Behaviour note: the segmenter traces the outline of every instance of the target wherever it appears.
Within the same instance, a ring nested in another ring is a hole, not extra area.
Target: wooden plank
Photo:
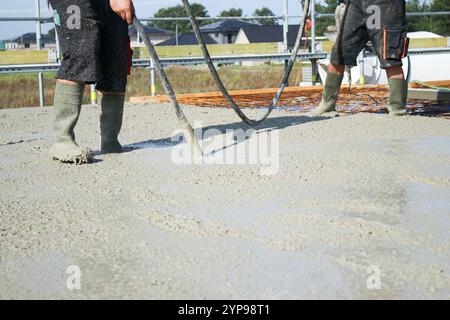
[[[450,101],[450,91],[441,90],[429,89],[409,89],[408,92],[408,99],[415,100],[420,100],[441,101]]]
[[[426,83],[434,86],[441,87],[445,87],[450,88],[450,80],[443,80],[439,81],[427,81]],[[428,88],[420,84],[416,83],[411,83],[410,86],[412,88]]]

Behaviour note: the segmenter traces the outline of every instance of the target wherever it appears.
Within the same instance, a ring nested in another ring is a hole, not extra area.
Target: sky
[[[208,10],[210,16],[216,16],[222,11],[233,7],[243,9],[245,15],[251,15],[255,9],[265,6],[270,8],[276,15],[283,15],[283,0],[227,0],[223,1],[211,0],[193,0],[190,2],[198,2],[204,5]],[[1,0],[0,9],[0,17],[25,17],[34,16],[35,12],[35,0],[17,0],[11,1],[5,0]],[[165,7],[181,4],[181,0],[134,0],[135,7],[138,17],[151,17],[159,9]],[[32,22],[0,22],[0,39],[8,39],[22,34],[28,32],[35,32],[35,24]],[[290,15],[300,15],[300,0],[288,0]],[[41,0],[41,15],[46,18],[52,14],[47,7],[45,0]],[[45,34],[53,25],[47,24],[42,27]]]

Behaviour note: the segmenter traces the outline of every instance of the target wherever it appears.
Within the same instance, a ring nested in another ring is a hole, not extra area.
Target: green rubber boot
[[[100,96],[100,102],[99,102],[101,109],[100,121],[101,139],[101,150],[103,154],[112,153],[120,153],[124,150],[118,140],[118,136],[121,131],[125,99],[125,95],[111,94],[105,94]]]
[[[389,109],[389,115],[396,116],[402,116],[407,114],[406,110],[407,92],[408,89],[406,81],[403,79],[389,79],[388,81],[390,90],[388,111]]]
[[[54,130],[54,143],[49,152],[52,159],[63,163],[84,164],[92,161],[91,150],[85,148],[81,148],[75,141],[74,129],[76,125],[80,114],[83,94],[84,89],[84,85],[80,84],[74,85],[62,84],[57,82],[55,91],[54,106],[54,114],[55,114],[53,130]]]
[[[343,75],[328,72],[328,73],[324,87],[323,96],[320,105],[315,109],[311,111],[309,115],[312,117],[320,116],[327,112],[336,111],[336,103],[337,99],[340,89],[343,78]]]

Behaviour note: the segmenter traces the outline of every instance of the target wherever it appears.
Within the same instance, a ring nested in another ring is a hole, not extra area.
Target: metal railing
[[[281,54],[269,54],[247,55],[219,56],[212,57],[214,63],[221,64],[229,64],[238,62],[253,61],[284,61],[290,58],[290,54]],[[60,66],[60,63],[54,63],[50,64],[31,64],[9,65],[0,65],[0,74],[21,73],[37,73],[40,75],[50,72],[57,72]],[[204,57],[182,57],[178,58],[160,58],[161,63],[164,67],[174,65],[196,65],[205,63]],[[142,67],[150,69],[150,81],[151,95],[156,96],[156,81],[154,73],[155,69],[152,59],[134,59],[131,66],[134,68]],[[310,60],[315,61],[319,59],[325,59],[328,54],[326,53],[304,53],[297,56],[298,60]],[[39,87],[40,100],[43,107],[43,100],[40,99],[45,94],[43,83]],[[92,97],[96,97],[95,87],[91,85],[91,103],[95,105],[95,101]]]
[[[283,61],[290,57],[290,54],[281,53],[279,54],[265,54],[243,55],[213,56],[212,59],[214,63],[221,64],[230,64],[239,62],[258,61],[262,62],[271,61]],[[0,74],[19,73],[35,73],[40,72],[45,73],[58,71],[61,63],[53,63],[51,64],[28,64],[6,65],[0,65]],[[203,57],[179,57],[175,58],[160,58],[162,66],[183,65],[196,65],[203,64],[205,61]],[[450,53],[450,48],[431,48],[429,49],[413,49],[409,51],[409,55],[441,54]],[[314,60],[325,59],[329,57],[330,53],[301,53],[297,55],[297,60]],[[134,59],[132,65],[134,68],[141,67],[151,67],[151,63],[150,59]]]
[[[441,11],[439,12],[408,12],[407,11],[406,16],[435,16],[450,15],[450,11]],[[316,18],[320,18],[333,17],[336,15],[333,13],[316,13]],[[300,16],[296,16],[295,18],[300,18]]]
[[[285,54],[268,54],[246,55],[218,56],[212,57],[214,63],[221,64],[229,64],[238,62],[253,61],[277,61],[275,60],[283,61],[290,57],[290,54]],[[57,72],[60,66],[59,62],[51,64],[32,64],[10,65],[0,65],[0,74],[16,73]],[[181,57],[177,58],[160,58],[162,66],[181,65],[194,65],[203,64],[205,61],[203,57]],[[329,55],[326,53],[302,53],[297,56],[299,60],[324,59]],[[151,67],[151,63],[150,59],[134,59],[132,65],[134,67]]]
[[[281,16],[257,16],[225,17],[197,17],[196,19],[200,21],[204,21],[235,20],[263,20],[270,19],[281,20],[285,19],[285,15]],[[0,22],[40,22],[41,24],[52,23],[54,22],[53,17],[42,17],[38,18],[34,17],[0,17]],[[143,22],[162,21],[189,21],[189,17],[151,17],[149,18],[140,18],[139,20]],[[405,16],[435,16],[450,15],[450,11],[441,11],[437,12],[407,12]],[[333,13],[320,13],[316,12],[315,17],[319,19],[329,17],[333,17],[336,15]],[[298,19],[303,16],[297,15],[288,15],[288,19]]]

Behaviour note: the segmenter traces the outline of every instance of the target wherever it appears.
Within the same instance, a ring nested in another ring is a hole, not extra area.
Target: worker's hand
[[[110,5],[113,11],[117,14],[130,25],[131,24],[133,23],[134,11],[134,6],[132,0],[108,0],[110,1]]]

